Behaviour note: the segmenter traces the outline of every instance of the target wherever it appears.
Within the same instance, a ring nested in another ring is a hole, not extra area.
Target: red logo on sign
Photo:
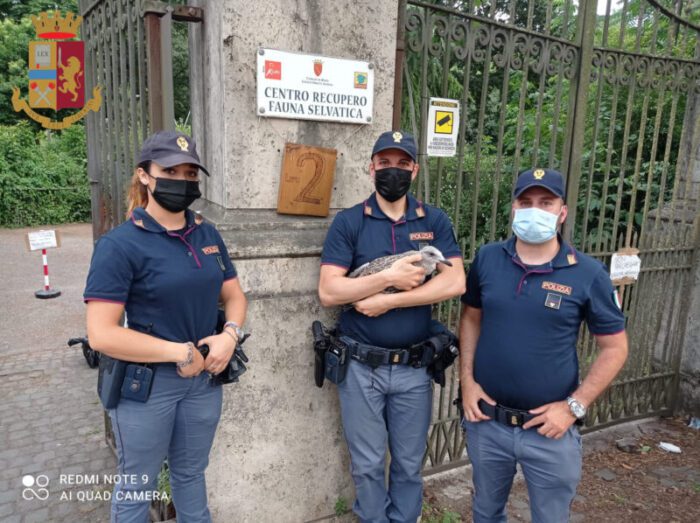
[[[281,62],[275,61],[265,60],[265,78],[275,80],[281,80]]]
[[[315,60],[313,61],[314,67],[314,72],[316,76],[320,76],[322,72],[323,66],[323,62],[320,60]]]

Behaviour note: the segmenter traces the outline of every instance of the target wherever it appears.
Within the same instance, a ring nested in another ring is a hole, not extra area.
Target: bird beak
[[[446,265],[452,267],[453,265],[449,260],[445,259],[444,259],[439,262]]]

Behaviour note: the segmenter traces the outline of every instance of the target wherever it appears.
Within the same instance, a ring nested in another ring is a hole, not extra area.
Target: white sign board
[[[460,110],[460,102],[457,100],[438,98],[431,98],[429,103],[428,124],[427,151],[428,156],[439,157],[452,157],[456,155],[457,147],[457,137],[459,128]]]
[[[58,247],[58,239],[55,230],[39,230],[41,231],[28,232],[27,237],[27,241],[30,252],[31,251]]]
[[[629,278],[637,281],[641,268],[641,259],[636,255],[627,255],[614,253],[612,256],[611,263],[610,276],[613,281]]]
[[[344,122],[348,123],[367,124],[372,122],[374,82],[373,66],[368,62],[281,51],[272,49],[259,49],[257,59],[257,112],[258,116],[295,119]]]

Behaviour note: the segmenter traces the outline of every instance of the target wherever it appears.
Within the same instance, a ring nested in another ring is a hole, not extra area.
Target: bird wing
[[[374,274],[390,267],[396,261],[401,258],[417,253],[419,251],[411,250],[403,253],[379,257],[359,267],[350,273],[348,277],[355,278]]]
[[[355,278],[361,275],[362,275],[362,271],[364,271],[369,264],[369,262],[368,262],[353,270],[348,276],[348,277],[353,278]]]

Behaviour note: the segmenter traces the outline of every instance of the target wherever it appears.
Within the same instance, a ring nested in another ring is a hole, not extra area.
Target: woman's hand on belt
[[[213,375],[221,373],[227,366],[233,354],[237,341],[234,334],[227,330],[220,334],[211,336],[204,338],[198,342],[198,346],[205,344],[209,345],[210,350],[208,355],[204,362],[204,370]]]
[[[179,365],[177,371],[180,376],[186,378],[196,376],[200,374],[204,369],[204,358],[198,350],[194,349],[192,352],[192,361],[187,365],[180,367]],[[186,349],[189,352],[188,344],[182,344]],[[187,356],[180,361],[186,361]],[[192,344],[191,347],[195,347]]]

